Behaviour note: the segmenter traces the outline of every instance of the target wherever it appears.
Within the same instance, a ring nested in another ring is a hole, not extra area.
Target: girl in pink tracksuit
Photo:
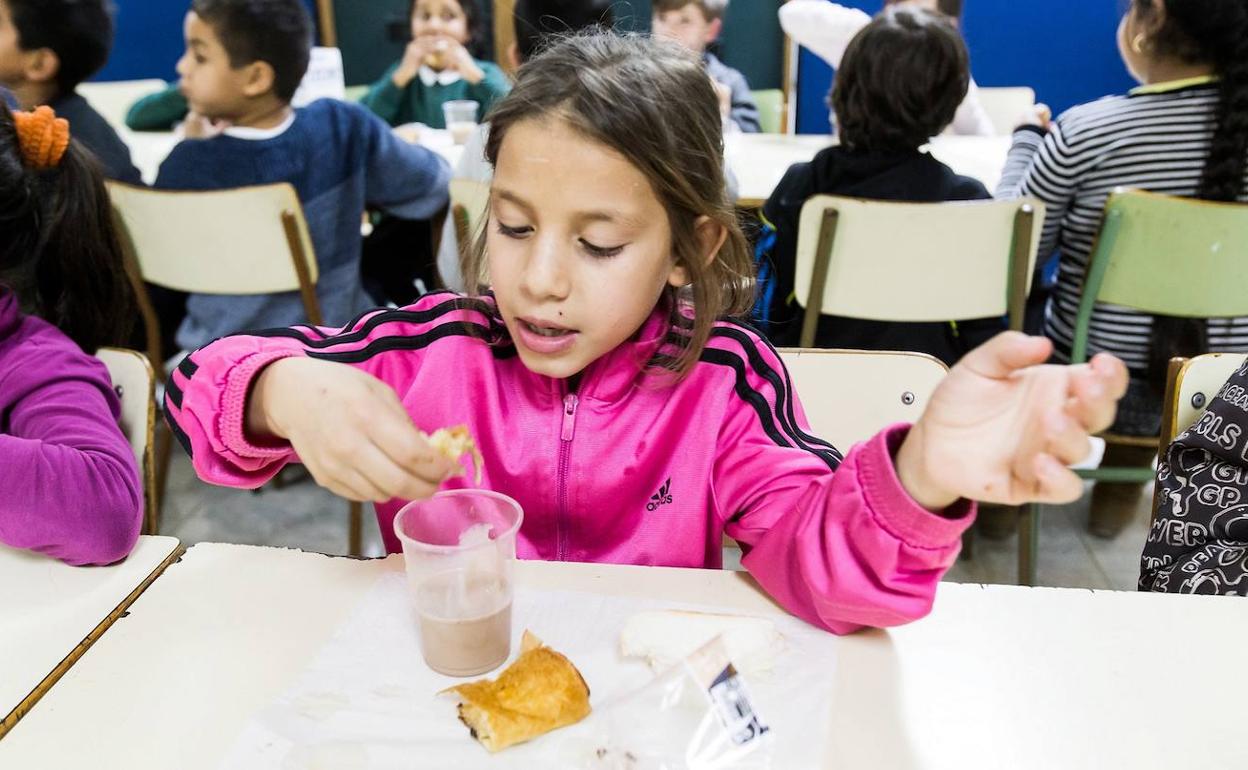
[[[465,261],[464,276],[478,278],[473,295],[434,294],[405,309],[370,312],[339,330],[303,326],[224,338],[190,355],[172,377],[166,394],[170,422],[203,479],[219,484],[259,487],[288,462],[303,462],[321,485],[353,499],[374,501],[388,549],[396,551],[391,522],[403,502],[467,483],[416,432],[466,424],[485,456],[483,486],[515,497],[526,512],[517,547],[522,558],[718,568],[724,533],[743,544],[743,565],[792,613],[835,632],[904,623],[924,615],[974,513],[968,497],[1009,503],[1074,499],[1082,485],[1064,465],[1082,458],[1089,433],[1108,425],[1127,376],[1120,363],[1108,355],[1080,368],[1039,366],[1050,354],[1047,341],[1005,334],[966,357],[941,386],[919,424],[892,427],[844,454],[812,434],[776,350],[748,326],[722,319],[743,313],[753,299],[751,256],[725,193],[718,100],[697,61],[666,42],[604,34],[566,39],[525,66],[511,95],[492,113],[487,155],[495,169],[487,229]]]

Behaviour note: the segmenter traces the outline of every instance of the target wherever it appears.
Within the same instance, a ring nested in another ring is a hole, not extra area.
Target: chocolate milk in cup
[[[482,674],[501,665],[509,657],[511,632],[512,570],[515,558],[515,537],[523,517],[519,504],[502,494],[479,490],[454,490],[439,493],[429,499],[408,504],[397,515],[393,526],[403,546],[407,576],[424,659],[431,669],[450,676],[464,677]]]

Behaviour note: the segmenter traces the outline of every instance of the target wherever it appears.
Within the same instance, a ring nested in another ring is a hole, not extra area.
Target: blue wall
[[[1123,3],[1119,0],[967,0],[963,28],[971,56],[972,72],[980,86],[1031,86],[1037,91],[1037,99],[1050,105],[1056,114],[1076,104],[1126,90],[1134,85],[1117,54],[1115,33]],[[829,131],[825,100],[833,73],[822,61],[803,49],[800,61],[798,128],[800,133],[819,133]],[[882,0],[842,0],[846,4],[874,13],[882,6]]]
[[[112,0],[117,10],[115,43],[109,62],[96,78],[100,80],[121,80],[151,78],[176,79],[175,65],[183,50],[182,27],[184,17],[191,4],[190,0]],[[314,4],[309,0],[306,3],[315,16]]]
[[[968,0],[963,22],[977,82],[987,86],[1032,85],[1040,98],[1059,112],[1075,104],[1129,89],[1133,84],[1118,57],[1114,37],[1122,0]],[[174,66],[182,51],[181,24],[191,0],[114,0],[118,8],[117,38],[111,60],[98,78],[107,80],[157,77],[175,79]],[[798,126],[802,133],[822,133],[828,130],[825,98],[831,82],[832,70],[807,51],[801,51]],[[749,35],[756,36],[759,58],[773,59],[780,43],[775,31],[750,25]],[[725,36],[730,59],[739,63],[747,54],[731,32]],[[844,0],[871,13],[879,9],[883,0]],[[736,4],[755,4],[761,0],[736,0]],[[350,0],[359,3],[372,0]]]

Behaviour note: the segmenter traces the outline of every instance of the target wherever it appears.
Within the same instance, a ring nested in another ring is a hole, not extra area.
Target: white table
[[[130,149],[132,162],[139,170],[145,183],[154,184],[160,165],[180,140],[174,132],[136,132],[123,127],[117,127],[118,133]],[[454,144],[448,131],[424,128],[422,132],[420,144],[427,147],[445,158],[452,169],[456,168],[464,147]]]
[[[0,716],[0,736],[4,735],[109,627],[176,556],[180,546],[175,538],[144,536],[126,561],[107,567],[72,567],[45,556],[0,546]]]
[[[738,204],[744,207],[762,206],[792,164],[810,161],[818,151],[833,144],[834,138],[827,135],[731,134],[725,140],[726,160],[738,181]],[[997,187],[1011,142],[1011,137],[986,137],[942,136],[934,139],[928,149],[937,159],[950,166],[955,172],[979,179],[991,193]]]
[[[1248,604],[1240,599],[943,584],[932,617],[898,630],[865,632],[838,641],[828,731],[810,739],[826,741],[826,767],[964,768],[1243,767],[1242,694],[1248,690],[1248,670],[1239,664],[1248,635]],[[403,569],[398,558],[364,561],[245,546],[197,545],[138,599],[128,619],[105,635],[0,745],[0,767],[73,768],[214,768],[250,718],[282,692],[308,664],[357,601],[386,573]],[[755,614],[779,611],[740,573],[524,562],[516,573],[521,586],[682,601]]]

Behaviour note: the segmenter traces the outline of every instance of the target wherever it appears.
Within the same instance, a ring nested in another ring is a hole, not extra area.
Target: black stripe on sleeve
[[[748,326],[735,321],[730,320],[726,323],[754,332],[754,337],[742,331],[721,326],[712,330],[711,337],[725,337],[736,341],[746,353],[751,368],[760,376],[770,383],[776,393],[776,416],[789,434],[804,443],[828,449],[840,456],[839,452],[830,442],[802,431],[798,425],[793,405],[794,401],[792,383],[786,369],[782,367],[778,373],[759,353],[757,346],[759,341],[766,346],[778,360],[780,355],[762,335]]]
[[[166,422],[169,427],[172,434],[183,448],[187,455],[193,459],[193,452],[191,442],[189,438],[186,434],[172,417],[168,409],[165,409],[165,416]]]
[[[478,312],[490,318],[493,328],[502,328],[501,320],[495,323],[496,316],[491,305],[482,300],[450,294],[451,299],[428,309],[419,311],[399,310],[369,310],[374,314],[361,324],[362,315],[353,322],[360,325],[348,332],[322,339],[313,339],[300,327],[283,327],[259,330],[244,333],[245,335],[270,338],[282,337],[294,339],[310,350],[326,349],[341,345],[350,344],[364,340],[378,327],[387,323],[405,322],[414,324],[426,323],[458,310],[466,310]]]
[[[839,465],[842,459],[839,453],[834,450],[821,450],[802,444],[792,437],[784,435],[777,425],[766,397],[748,385],[746,362],[735,353],[708,347],[702,354],[700,360],[709,363],[728,367],[734,370],[736,376],[734,390],[739,397],[754,410],[765,433],[776,445],[784,447],[795,447],[811,453],[823,460],[834,471]]]
[[[412,336],[405,335],[382,337],[357,350],[338,352],[309,351],[307,355],[312,358],[342,363],[360,363],[382,353],[397,350],[405,350],[410,351],[422,349],[440,339],[451,337],[467,337],[481,340],[488,343],[495,338],[494,330],[488,327],[466,322],[451,322],[439,326],[424,334]],[[492,346],[495,358],[502,359],[513,357],[517,354],[513,344]]]

